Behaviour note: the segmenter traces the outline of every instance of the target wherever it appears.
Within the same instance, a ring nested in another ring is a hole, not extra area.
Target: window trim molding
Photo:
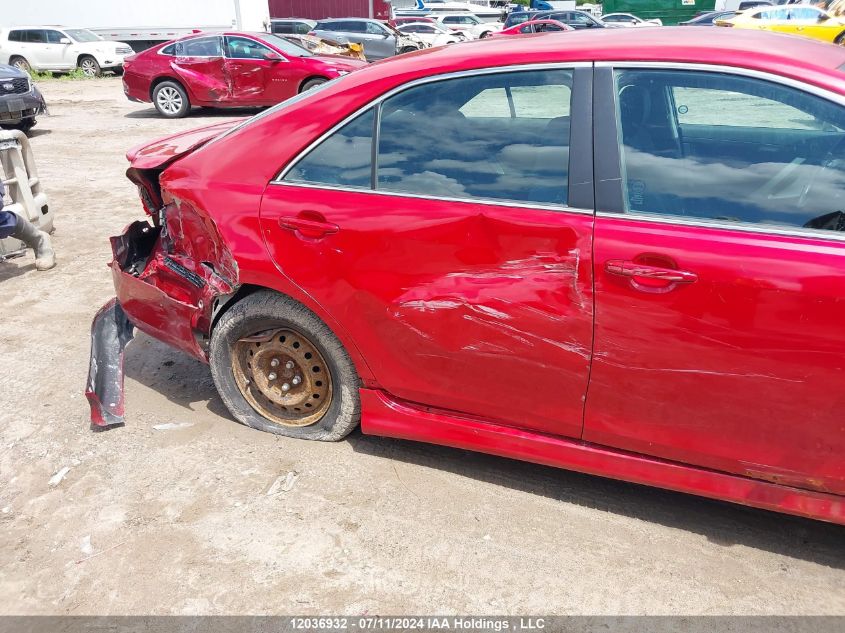
[[[623,187],[621,140],[617,116],[618,104],[613,73],[618,69],[669,70],[681,70],[725,74],[762,80],[795,89],[845,107],[845,96],[811,84],[763,71],[735,66],[673,62],[602,61],[595,64],[594,84],[597,96],[604,90],[611,90],[613,108],[604,108],[605,114],[612,111],[612,126],[606,115],[604,121],[605,125],[601,125],[601,111],[594,110],[595,147],[596,217],[605,219],[614,218],[624,219],[628,218],[658,224],[720,229],[765,235],[774,235],[845,242],[845,234],[834,231],[748,222],[729,222],[712,219],[675,215],[667,215],[625,211]],[[594,108],[600,108],[603,100],[596,98]],[[608,144],[610,138],[615,139],[615,145],[612,149]],[[606,188],[599,188],[598,183],[604,183]]]
[[[516,72],[527,72],[543,70],[573,70],[572,93],[576,95],[576,68],[587,68],[591,77],[594,64],[590,60],[576,62],[544,63],[519,65],[504,67],[490,67],[446,73],[419,78],[395,87],[371,100],[345,117],[314,140],[294,156],[267,185],[272,186],[294,186],[308,188],[325,189],[401,197],[513,207],[525,207],[535,209],[594,214],[593,208],[588,211],[563,204],[545,204],[535,202],[476,197],[464,198],[396,192],[376,189],[372,181],[377,179],[377,156],[382,103],[393,96],[421,85],[463,77]],[[376,132],[373,138],[372,149],[374,156],[372,163],[371,188],[367,189],[315,183],[290,182],[283,180],[291,169],[326,139],[369,108],[374,108]],[[567,183],[567,197],[568,201],[572,180],[570,176]],[[571,131],[570,133],[570,162],[572,156]]]

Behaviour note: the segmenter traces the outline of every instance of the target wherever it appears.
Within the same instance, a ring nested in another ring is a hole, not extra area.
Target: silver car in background
[[[363,45],[365,55],[368,61],[374,61],[387,58],[398,54],[410,52],[424,48],[424,44],[420,40],[411,37],[375,19],[355,18],[321,19],[310,34],[344,43],[359,43]]]

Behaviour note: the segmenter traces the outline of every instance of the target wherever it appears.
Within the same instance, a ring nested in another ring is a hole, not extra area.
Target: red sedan
[[[569,31],[575,30],[570,26],[556,20],[548,19],[542,20],[535,20],[524,22],[498,32],[491,33],[492,36],[504,36],[523,35],[535,33]]]
[[[279,36],[263,33],[230,32],[219,34],[197,34],[152,48],[127,58],[124,63],[123,85],[126,96],[132,101],[151,102],[164,117],[173,118],[187,116],[192,106],[215,107],[262,107],[276,104],[292,96],[366,65],[365,61],[330,55],[316,55]]]
[[[570,33],[564,48],[555,37],[504,38],[435,49],[372,65],[236,126],[220,125],[167,138],[129,152],[129,174],[151,219],[137,221],[112,240],[116,298],[95,318],[88,391],[95,429],[123,424],[122,351],[135,327],[209,364],[219,394],[235,420],[254,428],[303,439],[339,440],[360,424],[363,432],[466,448],[845,524],[845,273],[845,48],[782,35],[692,28],[607,30]]]

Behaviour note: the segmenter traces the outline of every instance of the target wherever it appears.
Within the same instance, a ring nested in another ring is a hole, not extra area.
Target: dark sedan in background
[[[46,111],[46,106],[43,97],[27,73],[14,67],[6,65],[0,65],[0,127],[20,129],[25,132],[29,131],[36,123],[36,116]]]

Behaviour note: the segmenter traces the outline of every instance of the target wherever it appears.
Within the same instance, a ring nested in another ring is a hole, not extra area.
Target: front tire
[[[319,77],[310,79],[302,84],[300,92],[305,92],[314,88],[322,84],[326,83],[327,79]]]
[[[209,360],[213,379],[222,400],[235,419],[246,426],[271,433],[302,439],[336,441],[343,439],[358,425],[360,417],[359,379],[349,356],[333,332],[308,308],[288,297],[269,291],[259,291],[238,302],[223,314],[212,333],[209,351]]]
[[[36,124],[36,118],[31,118],[23,121],[12,127],[23,132],[28,135]]]
[[[167,118],[181,118],[187,115],[191,107],[188,95],[183,87],[175,81],[163,81],[156,86],[151,97],[156,108],[161,115]]]
[[[834,44],[841,46],[845,46],[845,32],[844,32],[840,34],[839,34],[834,41]]]
[[[78,68],[88,77],[94,78],[102,76],[102,71],[100,66],[96,59],[89,55],[81,57],[78,62]]]

